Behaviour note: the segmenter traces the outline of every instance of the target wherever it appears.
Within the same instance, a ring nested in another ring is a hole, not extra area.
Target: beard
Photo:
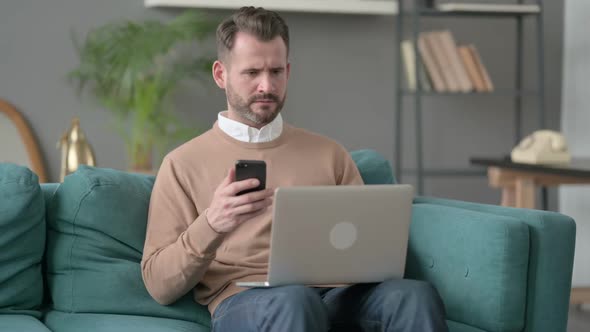
[[[239,116],[259,126],[266,125],[274,120],[283,108],[286,97],[286,95],[281,99],[280,97],[272,93],[262,94],[257,94],[252,96],[247,100],[246,100],[236,93],[234,91],[230,84],[226,84],[226,91],[228,103]],[[265,105],[259,105],[259,112],[255,112],[252,107],[255,102],[261,100],[271,100],[275,102],[275,104]]]

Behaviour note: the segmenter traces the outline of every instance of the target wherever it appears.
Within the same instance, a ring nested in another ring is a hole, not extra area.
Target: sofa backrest
[[[26,167],[5,163],[0,163],[0,314],[23,314],[40,317],[40,310],[43,294],[43,282],[41,268],[41,263],[45,246],[45,234],[46,230],[44,202],[37,176]]]
[[[189,294],[171,306],[161,306],[150,297],[143,283],[140,267],[145,236],[148,208],[154,177],[113,170],[81,166],[74,174],[66,177],[48,203],[47,214],[48,229],[46,258],[48,282],[54,309],[65,312],[143,315],[184,320],[209,325],[210,317],[206,308],[195,303]]]
[[[394,184],[396,181],[390,162],[377,152],[370,149],[363,149],[361,150],[356,150],[351,152],[351,156],[357,167],[365,184],[369,185],[374,184]]]

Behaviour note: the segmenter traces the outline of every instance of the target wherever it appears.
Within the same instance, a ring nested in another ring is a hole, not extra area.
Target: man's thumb
[[[228,185],[234,182],[235,180],[235,168],[231,167],[233,168],[230,168],[226,177],[224,180],[224,184],[227,185]]]

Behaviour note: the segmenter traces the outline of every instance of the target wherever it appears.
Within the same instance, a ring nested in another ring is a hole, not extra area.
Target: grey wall
[[[568,0],[565,11],[566,15],[564,49],[564,75],[563,98],[563,127],[572,155],[578,158],[590,158],[590,135],[587,130],[590,123],[590,107],[588,103],[588,96],[590,92],[590,40],[587,35],[588,31],[587,22],[590,12],[590,2],[583,0]],[[587,204],[590,199],[590,188],[586,186],[570,186],[561,186],[559,200],[561,212],[571,216],[576,220],[576,253],[574,265],[573,285],[590,287],[590,267],[589,263],[590,244],[588,240],[590,236],[590,209]]]
[[[374,148],[392,160],[393,155],[395,88],[395,17],[386,17],[285,13],[292,32],[292,74],[284,117],[293,124],[333,137],[350,149]],[[142,0],[60,0],[46,1],[20,0],[0,3],[0,96],[15,104],[30,122],[40,140],[52,180],[58,179],[59,155],[54,144],[67,127],[72,116],[80,115],[82,125],[96,151],[99,166],[126,169],[126,161],[124,144],[109,128],[110,114],[99,109],[89,99],[79,100],[74,90],[65,80],[65,74],[78,62],[69,38],[70,28],[81,33],[114,19],[170,18],[179,11],[144,8]],[[500,155],[509,152],[513,145],[513,102],[507,98],[484,96],[430,97],[425,100],[424,125],[426,134],[425,161],[428,167],[468,167],[470,155]],[[515,23],[508,19],[493,20],[459,19],[446,18],[425,20],[429,29],[450,27],[459,42],[474,42],[479,49],[496,85],[500,87],[513,87],[515,44]],[[558,128],[561,85],[563,1],[546,1],[545,20],[547,111],[550,128]],[[485,177],[470,178],[434,178],[426,180],[426,194],[431,195],[492,203],[499,203],[499,192],[488,188]],[[210,84],[210,88],[188,86],[178,93],[178,106],[188,119],[208,125],[214,121],[217,112],[225,107],[224,94]],[[526,60],[526,83],[531,87],[535,86],[534,38],[525,40]],[[412,167],[412,112],[405,113],[405,167]],[[527,101],[525,134],[536,128],[535,101]],[[534,36],[530,21],[526,26],[527,36]],[[412,183],[413,179],[408,176],[404,181]]]

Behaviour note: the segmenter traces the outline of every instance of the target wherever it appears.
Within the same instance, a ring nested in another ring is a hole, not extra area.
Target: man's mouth
[[[261,104],[273,104],[278,103],[278,97],[271,94],[262,94],[254,97],[253,99],[252,104],[256,103]]]

